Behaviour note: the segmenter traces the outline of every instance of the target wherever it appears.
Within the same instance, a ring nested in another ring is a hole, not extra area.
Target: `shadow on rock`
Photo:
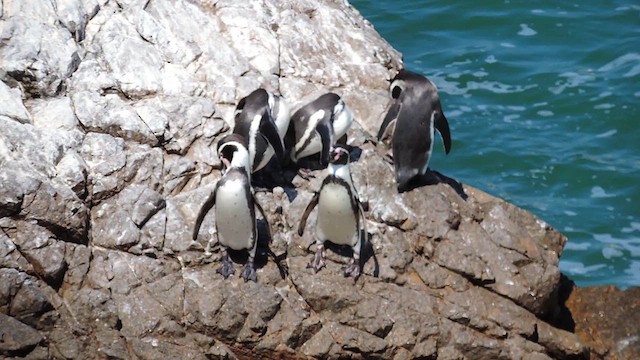
[[[561,329],[571,332],[575,332],[575,322],[572,315],[571,310],[567,307],[566,303],[574,290],[575,286],[575,283],[565,275],[561,274],[559,290],[558,291],[558,306],[557,310],[548,321],[555,326]]]
[[[379,277],[380,268],[378,260],[375,253],[371,239],[372,235],[361,231],[360,237],[366,237],[366,241],[364,241],[363,246],[361,253],[360,264],[362,270],[369,259],[373,257],[374,265],[373,277]]]
[[[416,177],[408,184],[406,188],[399,192],[407,192],[423,186],[431,185],[435,185],[441,183],[447,184],[456,191],[456,192],[463,200],[467,200],[468,196],[464,190],[462,183],[437,171],[428,168],[426,172],[423,176]]]

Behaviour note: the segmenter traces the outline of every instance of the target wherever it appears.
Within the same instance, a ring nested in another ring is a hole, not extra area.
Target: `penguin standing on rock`
[[[349,152],[342,147],[332,147],[330,153],[330,162],[326,170],[326,176],[319,191],[315,193],[302,216],[298,228],[298,235],[303,235],[307,219],[314,207],[318,207],[316,230],[315,234],[317,247],[315,256],[308,266],[313,268],[317,272],[325,266],[324,247],[324,242],[328,240],[339,245],[350,245],[353,250],[353,257],[350,263],[344,270],[344,276],[357,278],[360,274],[360,256],[362,240],[359,226],[363,225],[365,237],[367,236],[366,223],[356,190],[353,184],[349,167]]]
[[[259,88],[240,100],[236,108],[234,117],[235,121],[233,133],[244,136],[247,140],[250,160],[251,172],[254,173],[266,166],[275,153],[280,162],[284,159],[284,152],[283,139],[288,129],[290,117],[289,109],[285,101],[281,97]]]
[[[291,118],[295,137],[295,141],[292,147],[290,156],[292,161],[297,162],[303,158],[320,153],[320,161],[322,166],[326,166],[329,163],[330,151],[336,141],[345,135],[353,120],[353,115],[351,111],[342,99],[336,93],[326,93],[296,111]]]
[[[267,218],[262,208],[255,198],[250,183],[250,160],[245,137],[235,134],[228,134],[219,141],[217,151],[223,166],[223,174],[209,197],[205,202],[198,214],[193,233],[193,239],[196,240],[204,217],[215,204],[215,219],[216,233],[221,247],[222,265],[217,271],[226,278],[236,272],[227,252],[227,248],[238,250],[248,249],[249,257],[241,275],[245,281],[251,280],[256,281],[257,277],[254,265],[254,261],[257,245],[257,232],[255,212],[254,206],[259,210],[268,227]]]
[[[451,148],[451,142],[449,125],[441,106],[436,86],[424,76],[405,70],[401,70],[392,80],[390,88],[391,97],[395,100],[384,119],[377,135],[379,141],[389,133],[393,131],[392,140],[393,160],[395,169],[398,191],[403,192],[411,189],[411,181],[426,174],[433,148],[434,138],[434,128],[438,130],[443,140],[445,151],[448,155]]]

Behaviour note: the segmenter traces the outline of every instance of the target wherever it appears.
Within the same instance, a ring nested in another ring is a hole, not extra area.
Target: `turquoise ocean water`
[[[428,76],[439,88],[443,108],[452,129],[453,148],[446,158],[439,139],[430,166],[452,177],[500,197],[534,213],[570,238],[559,263],[561,270],[580,285],[614,284],[623,288],[640,285],[640,34],[640,4],[636,1],[527,2],[513,1],[357,1],[351,2],[394,47],[404,54],[405,67]]]

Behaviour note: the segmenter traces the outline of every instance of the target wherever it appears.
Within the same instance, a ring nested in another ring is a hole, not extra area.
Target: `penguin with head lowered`
[[[356,278],[360,275],[360,256],[362,241],[360,228],[363,227],[365,236],[367,236],[366,221],[356,190],[353,184],[349,167],[349,152],[343,147],[337,146],[330,149],[330,155],[329,164],[325,171],[326,175],[319,191],[316,192],[307,206],[300,220],[298,228],[298,235],[303,235],[307,219],[314,207],[318,207],[315,237],[317,246],[315,254],[308,266],[313,268],[317,272],[325,265],[324,244],[327,240],[339,245],[350,245],[353,250],[353,257],[350,263],[344,270],[344,275]]]
[[[336,93],[326,93],[299,109],[292,115],[291,120],[293,127],[293,134],[295,138],[291,149],[290,158],[296,163],[303,158],[320,153],[320,164],[325,167],[329,162],[330,152],[332,147],[339,139],[345,135],[353,120],[353,115],[351,111],[342,99]]]
[[[264,89],[259,88],[240,100],[237,105],[234,116],[235,121],[233,130],[234,134],[241,135],[247,139],[251,172],[253,173],[265,167],[275,154],[281,162],[284,158],[284,149],[283,140],[289,127],[290,115],[289,108],[283,98],[273,94]]]
[[[448,122],[442,110],[436,86],[424,76],[405,70],[400,70],[391,82],[390,91],[391,96],[394,101],[385,117],[377,135],[378,141],[387,136],[387,132],[392,132],[392,147],[398,192],[410,190],[412,182],[426,173],[433,148],[435,130],[439,131],[443,140],[445,152],[448,154],[451,148],[451,140]]]
[[[267,218],[262,208],[255,198],[250,183],[250,162],[246,139],[238,134],[230,134],[223,137],[218,143],[217,152],[223,166],[223,174],[216,184],[213,191],[203,205],[198,214],[193,233],[193,240],[197,239],[200,227],[205,216],[215,204],[215,220],[216,232],[221,249],[222,259],[222,266],[216,271],[226,278],[236,272],[226,249],[240,250],[247,249],[250,254],[241,275],[246,281],[251,280],[256,281],[257,277],[254,265],[254,261],[257,245],[257,232],[255,212],[254,206],[260,211],[264,220],[268,222]]]

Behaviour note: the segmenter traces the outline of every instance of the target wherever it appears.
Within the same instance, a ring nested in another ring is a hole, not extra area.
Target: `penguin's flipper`
[[[277,157],[280,162],[282,162],[284,158],[284,147],[282,141],[278,132],[278,128],[275,122],[271,116],[265,111],[262,117],[260,125],[260,132],[264,137],[272,146]]]
[[[298,232],[299,236],[303,235],[306,224],[307,219],[310,214],[315,206],[318,204],[319,198],[319,194],[317,191],[307,206],[300,220],[298,228]]]
[[[435,115],[434,126],[439,132],[443,140],[446,155],[450,152],[451,146],[451,142],[450,129],[447,120],[442,111],[438,111]]]
[[[218,187],[217,183],[213,191],[207,199],[201,208],[198,214],[195,224],[192,236],[192,240],[196,240],[203,220],[206,215],[211,209],[215,205],[216,199],[216,195]]]
[[[324,121],[319,122],[316,128],[316,130],[321,139],[322,146],[321,153],[321,163],[324,167],[329,164],[331,148],[334,144],[333,137],[334,139],[334,131],[331,121],[322,120]]]
[[[386,135],[388,127],[397,121],[401,108],[401,103],[397,100],[390,108],[385,117],[378,132],[377,136],[378,142]],[[395,128],[392,125],[391,128]]]

